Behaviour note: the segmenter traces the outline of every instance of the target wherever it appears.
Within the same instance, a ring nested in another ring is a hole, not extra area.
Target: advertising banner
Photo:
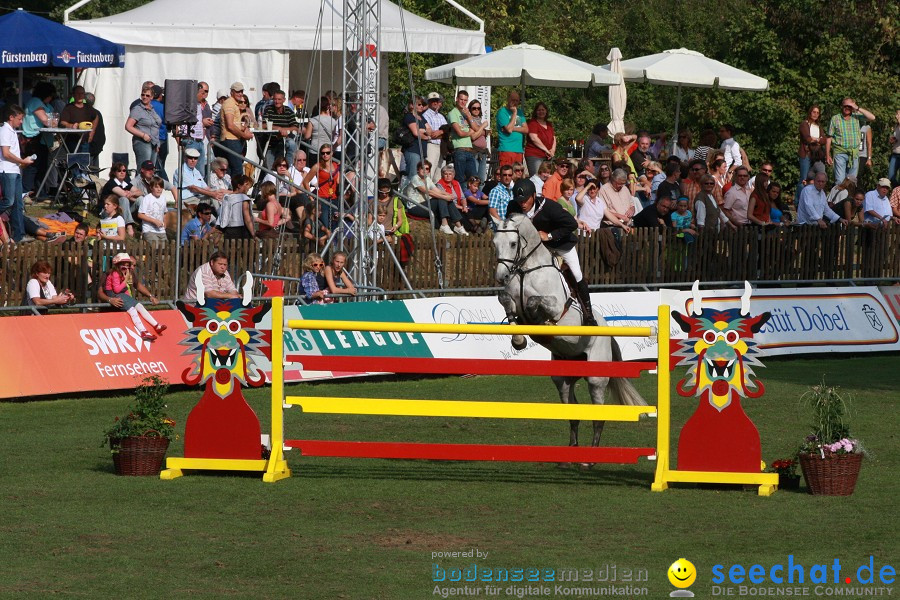
[[[153,312],[154,318],[168,326],[168,330],[154,342],[142,340],[128,315],[122,312],[15,317],[0,318],[0,398],[16,398],[97,390],[130,389],[136,387],[145,376],[155,374],[172,383],[180,383],[182,371],[189,366],[189,358],[181,355],[186,347],[177,345],[183,338],[186,322],[177,310]]]
[[[798,289],[755,289],[750,302],[750,311],[753,315],[768,311],[772,316],[755,337],[761,349],[769,355],[802,354],[825,352],[863,352],[900,350],[898,335],[898,324],[879,289],[875,287],[825,287]],[[704,307],[735,307],[740,305],[741,290],[702,290],[702,303]],[[693,305],[690,292],[677,292],[672,306],[680,306],[683,312],[689,311]],[[680,331],[676,337],[684,339],[685,334]]]
[[[109,313],[16,317],[0,318],[0,399],[107,389],[132,389],[146,374],[156,374],[176,384],[190,363],[179,344],[186,326],[180,312],[172,310],[153,313],[170,328],[153,343],[142,341],[125,313]],[[770,355],[900,350],[900,289],[872,287],[756,289],[751,298],[751,314],[768,311],[773,315],[756,337],[762,350]],[[512,349],[509,336],[474,334],[431,334],[285,330],[285,353],[292,359],[285,369],[285,381],[295,382],[372,374],[361,357],[357,371],[312,371],[302,369],[302,355],[467,358],[548,360],[549,352],[531,340],[522,352]],[[285,307],[285,319],[325,319],[458,324],[503,322],[507,315],[495,297],[454,297]],[[602,315],[613,326],[655,326],[659,292],[592,293],[595,314]],[[617,338],[624,360],[645,360],[655,358],[656,338]],[[739,307],[742,289],[702,290],[703,306]],[[663,291],[674,308],[687,313],[693,306],[690,292]],[[258,367],[270,377],[271,362],[256,356]],[[670,336],[682,340],[685,335],[673,321]],[[260,329],[270,329],[271,323],[268,313],[260,324]]]

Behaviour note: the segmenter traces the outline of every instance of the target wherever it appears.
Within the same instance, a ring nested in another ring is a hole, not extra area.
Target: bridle
[[[524,313],[525,304],[524,293],[524,283],[526,275],[544,268],[553,268],[561,278],[563,289],[568,289],[561,271],[552,260],[549,264],[542,264],[526,269],[522,268],[528,259],[543,245],[539,242],[522,257],[523,248],[527,248],[528,240],[524,238],[518,228],[504,229],[497,229],[494,233],[515,233],[517,237],[517,245],[515,258],[510,259],[498,258],[498,263],[506,265],[508,273],[507,284],[518,275],[519,279],[519,305]],[[562,312],[553,322],[554,324],[564,317],[573,301],[569,295]],[[526,318],[524,314],[520,318]]]

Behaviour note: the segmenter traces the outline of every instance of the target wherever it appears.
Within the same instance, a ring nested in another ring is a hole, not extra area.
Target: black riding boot
[[[576,292],[583,311],[584,319],[584,323],[589,326],[597,326],[598,324],[593,315],[589,290],[585,279],[583,279],[576,284]]]

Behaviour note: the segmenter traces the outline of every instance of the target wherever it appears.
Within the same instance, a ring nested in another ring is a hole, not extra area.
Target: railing
[[[591,285],[652,285],[700,281],[803,281],[847,280],[852,281],[900,280],[900,229],[790,227],[768,231],[747,227],[734,232],[704,233],[689,245],[670,231],[661,233],[653,229],[640,229],[616,239],[608,229],[580,240],[578,249],[584,273]],[[175,242],[157,245],[132,240],[124,244],[99,242],[91,246],[50,245],[37,243],[0,248],[0,307],[20,306],[33,262],[46,259],[52,267],[51,280],[58,290],[71,288],[78,302],[90,302],[96,297],[91,282],[96,282],[101,272],[109,268],[114,254],[125,250],[135,257],[145,284],[162,301],[173,301]],[[236,277],[245,271],[300,278],[306,248],[290,237],[279,248],[276,240],[228,240],[220,243],[194,242],[183,246],[179,289],[186,289],[188,276],[214,252],[221,249],[229,258],[231,274]],[[462,237],[442,237],[437,249],[444,269],[444,288],[451,289],[487,288],[498,285],[494,280],[495,260],[490,235]],[[416,251],[405,271],[415,289],[437,289],[435,258],[429,232],[416,230]],[[406,290],[395,263],[379,256],[377,281],[384,290]],[[287,296],[303,295],[297,284],[289,283],[284,291]]]

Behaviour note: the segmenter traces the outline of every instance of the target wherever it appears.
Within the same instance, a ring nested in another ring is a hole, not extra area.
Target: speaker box
[[[166,123],[170,125],[175,124],[197,124],[197,96],[198,84],[197,80],[175,80],[165,79],[165,86],[164,113]]]

